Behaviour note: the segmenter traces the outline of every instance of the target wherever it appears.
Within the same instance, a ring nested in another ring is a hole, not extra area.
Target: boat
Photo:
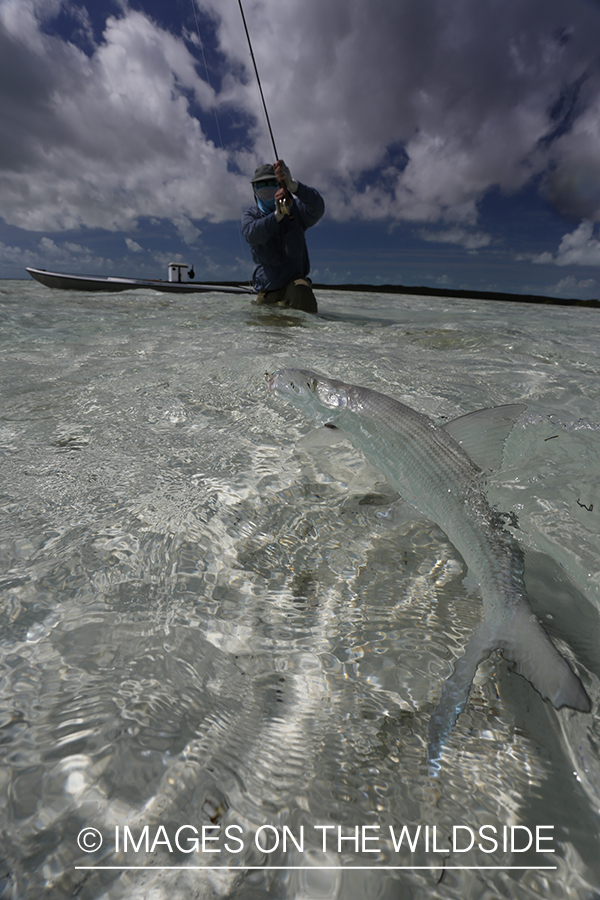
[[[25,270],[36,280],[47,287],[64,290],[115,292],[144,288],[167,293],[191,293],[214,292],[242,294],[255,294],[253,287],[230,283],[197,283],[187,279],[193,276],[193,269],[189,274],[187,265],[172,263],[169,266],[169,280],[128,278],[124,277],[104,277],[80,275],[53,272],[28,266]]]

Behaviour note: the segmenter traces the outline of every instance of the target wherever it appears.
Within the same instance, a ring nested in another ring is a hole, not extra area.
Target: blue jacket
[[[322,197],[316,190],[298,182],[298,187],[291,210],[293,219],[287,216],[278,224],[274,213],[265,214],[255,205],[245,210],[242,216],[242,233],[251,247],[252,254],[256,267],[253,274],[253,285],[257,291],[269,291],[281,289],[296,278],[306,277],[311,269],[305,237],[306,229],[316,224],[323,214],[325,207]]]

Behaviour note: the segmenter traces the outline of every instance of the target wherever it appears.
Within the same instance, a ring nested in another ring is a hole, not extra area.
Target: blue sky
[[[296,178],[321,190],[327,215],[308,235],[313,279],[325,282],[396,283],[545,294],[586,299],[600,296],[600,5],[594,0],[298,0],[244,0],[244,7],[278,149]],[[169,260],[191,263],[202,280],[249,279],[253,263],[237,226],[243,208],[253,201],[249,181],[256,164],[273,158],[237,0],[0,0],[0,278],[22,277],[25,265],[78,273],[165,277]]]

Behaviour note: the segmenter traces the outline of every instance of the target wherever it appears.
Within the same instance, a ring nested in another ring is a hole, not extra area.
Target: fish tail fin
[[[465,706],[473,679],[479,663],[495,649],[500,649],[504,657],[515,664],[516,672],[526,678],[544,699],[549,700],[557,710],[564,706],[583,712],[591,712],[591,701],[582,683],[567,661],[556,648],[525,601],[520,601],[506,628],[493,630],[484,623],[478,627],[467,645],[464,655],[457,660],[454,671],[444,684],[440,700],[430,719],[428,733],[428,757],[431,774],[440,769],[439,762],[444,743]]]
[[[516,672],[526,678],[544,699],[548,699],[556,709],[567,707],[583,712],[591,712],[591,701],[582,683],[567,661],[556,648],[527,604],[522,601],[518,605],[515,613],[511,620],[509,628],[497,645],[506,659],[515,663]]]
[[[483,623],[475,631],[467,645],[463,656],[457,660],[453,673],[444,683],[441,697],[430,719],[428,730],[428,760],[431,774],[435,774],[440,767],[439,763],[444,742],[451,732],[459,716],[466,704],[474,676],[480,662],[487,658],[495,647],[489,627]]]

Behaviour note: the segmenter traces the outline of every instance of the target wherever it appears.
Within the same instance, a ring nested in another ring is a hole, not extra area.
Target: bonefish
[[[565,706],[583,712],[590,712],[591,702],[579,678],[551,641],[529,606],[523,579],[523,560],[517,542],[503,529],[487,501],[482,486],[482,470],[501,463],[503,444],[524,407],[522,403],[476,411],[439,426],[429,417],[381,393],[299,369],[284,369],[267,378],[270,389],[282,394],[326,425],[320,444],[347,437],[411,505],[439,525],[466,562],[470,573],[479,582],[483,605],[483,618],[443,687],[441,698],[429,722],[428,745],[429,761],[438,762],[444,741],[464,708],[478,664],[495,650],[514,663],[517,670],[557,709]]]

